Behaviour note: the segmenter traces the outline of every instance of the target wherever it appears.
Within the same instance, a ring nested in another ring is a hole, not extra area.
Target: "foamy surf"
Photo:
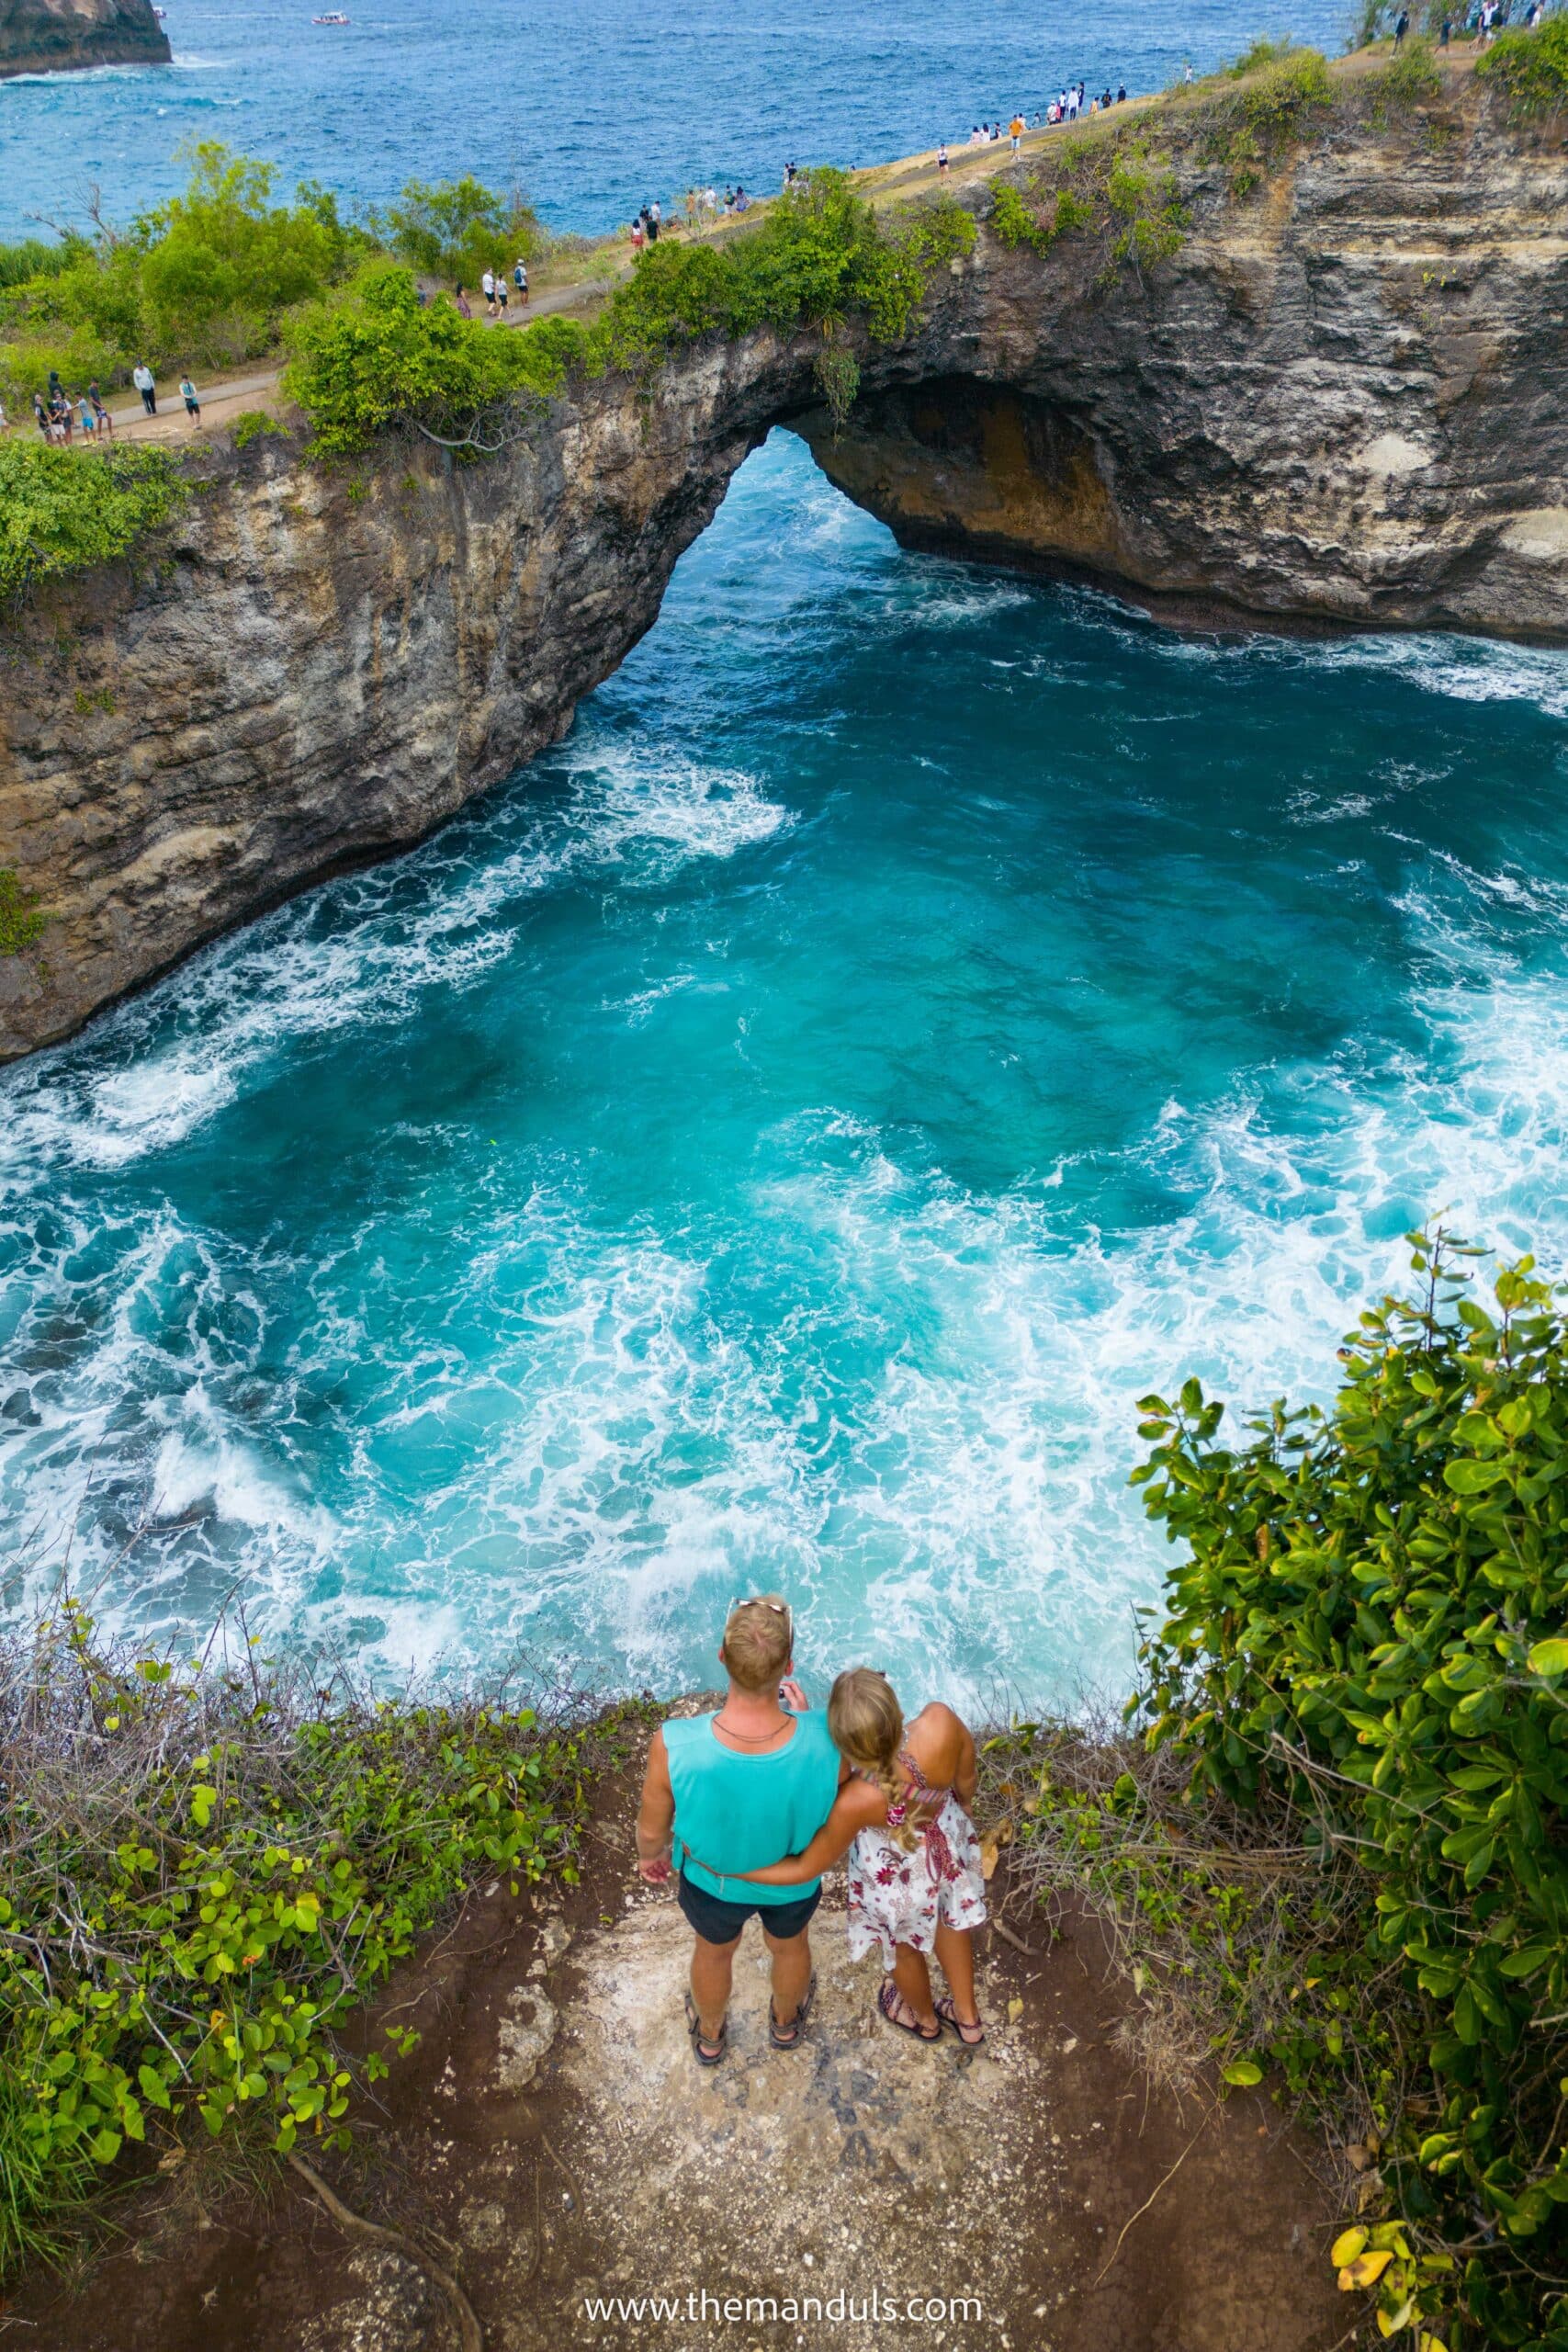
[[[722,1607],[736,1589],[782,1584],[797,1599],[807,1671],[869,1657],[919,1690],[1068,1698],[1080,1679],[1120,1684],[1166,1558],[1131,1490],[1136,1396],[1196,1372],[1237,1411],[1329,1392],[1339,1333],[1404,1270],[1404,1228],[1429,1213],[1567,1271],[1568,824],[1558,786],[1563,664],[1520,694],[1514,656],[1459,647],[1191,646],[1082,599],[910,560],[822,487],[798,445],[779,438],[750,466],[675,582],[659,628],[555,752],[408,859],[318,892],[206,955],[77,1042],[0,1079],[0,1508],[31,1547],[5,1583],[7,1608],[47,1589],[66,1551],[111,1624],[193,1628],[231,1589],[268,1636],[346,1646],[380,1670],[517,1654],[609,1686],[705,1680]],[[766,563],[791,628],[769,633],[751,598]],[[1375,695],[1347,696],[1352,663],[1379,673]]]

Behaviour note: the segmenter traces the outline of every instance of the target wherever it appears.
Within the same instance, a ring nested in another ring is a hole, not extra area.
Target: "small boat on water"
[[[312,17],[312,24],[318,26],[341,27],[349,25],[350,20],[348,14],[339,11],[333,11]]]

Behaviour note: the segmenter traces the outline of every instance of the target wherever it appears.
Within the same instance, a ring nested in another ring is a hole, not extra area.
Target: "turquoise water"
[[[474,170],[495,185],[522,178],[555,225],[602,233],[655,195],[666,200],[698,178],[774,189],[786,161],[867,164],[966,136],[973,122],[1041,106],[1070,74],[1098,89],[1121,78],[1132,93],[1165,86],[1189,61],[1203,72],[1286,21],[1269,0],[1097,0],[1093,9],[1040,12],[1006,0],[980,9],[884,0],[850,11],[831,0],[770,0],[765,8],[705,0],[653,11],[595,0],[465,0],[455,9],[423,0],[348,0],[348,28],[312,28],[322,0],[166,0],[174,64],[0,82],[0,238],[27,233],[30,215],[78,213],[85,184],[99,183],[110,219],[121,221],[182,186],[181,141],[214,139],[278,164],[286,188],[301,175],[324,180],[355,204],[386,202],[411,175],[431,179]],[[1295,0],[1287,18],[1297,37],[1337,49],[1351,13],[1347,0]]]
[[[779,1583],[803,1602],[808,1667],[866,1656],[917,1686],[1057,1694],[1125,1676],[1132,1605],[1155,1592],[1163,1559],[1127,1491],[1136,1395],[1194,1368],[1242,1402],[1324,1388],[1337,1332],[1402,1260],[1399,1234],[1432,1208],[1565,1265],[1568,660],[1437,637],[1316,643],[1178,639],[1097,597],[903,554],[780,433],[744,469],[712,529],[682,563],[659,625],[557,749],[407,858],[299,899],[0,1082],[0,1511],[13,1533],[13,1602],[71,1555],[118,1623],[200,1623],[232,1587],[268,1627],[342,1642],[380,1663],[527,1655],[618,1683],[700,1679],[730,1594]]]

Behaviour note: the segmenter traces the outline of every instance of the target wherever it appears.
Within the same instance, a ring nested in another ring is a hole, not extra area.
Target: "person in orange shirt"
[[[1019,151],[1021,139],[1025,128],[1025,123],[1021,114],[1015,114],[1010,124],[1010,132],[1011,152],[1016,154]]]

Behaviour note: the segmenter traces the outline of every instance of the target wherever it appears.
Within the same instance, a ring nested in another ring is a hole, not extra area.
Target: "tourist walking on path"
[[[201,420],[199,400],[193,381],[187,374],[180,379],[179,390],[187,415],[197,423]]]
[[[102,400],[98,381],[95,379],[88,383],[87,395],[92,405],[100,436],[107,435],[112,441],[114,431],[112,418]]]
[[[77,397],[80,430],[86,438],[91,439],[96,435],[96,420],[87,395],[84,392]]]
[[[1410,19],[1407,11],[1401,9],[1394,26],[1393,39],[1396,51],[1402,44],[1408,31]]]
[[[1022,117],[1015,113],[1010,123],[1010,152],[1015,154],[1019,153],[1021,140],[1026,127]]]
[[[472,315],[471,307],[465,293],[462,284],[458,282],[455,288],[455,298],[456,307],[460,316],[466,319],[471,319]]]
[[[529,301],[529,286],[525,260],[520,254],[514,265],[513,275],[514,286],[518,293],[521,306],[526,307]]]
[[[829,1696],[826,1717],[833,1741],[849,1770],[827,1824],[802,1851],[784,1862],[749,1873],[749,1885],[784,1889],[814,1878],[849,1853],[848,1940],[852,1961],[876,1950],[886,1973],[876,2006],[886,2021],[917,2040],[935,2042],[946,2026],[967,2047],[977,2047],[986,2038],[975,1998],[973,1932],[987,1917],[978,1843],[968,1809],[974,1800],[977,1764],[973,1735],[951,1707],[932,1702],[906,1727],[897,1694],[880,1671],[861,1667],[839,1675]],[[950,1987],[946,1997],[932,1998],[928,1956],[934,1951]]]
[[[492,318],[496,316],[495,278],[493,271],[487,266],[481,274],[480,286],[487,307],[487,314]]]
[[[143,359],[138,363],[132,372],[132,382],[141,395],[145,413],[150,417],[156,415],[156,394],[154,375]]]
[[[950,167],[949,155],[944,141],[939,145],[937,153],[937,165],[940,177],[945,178],[949,173]]]
[[[741,1875],[809,1843],[832,1811],[842,1771],[824,1715],[809,1712],[792,1671],[793,1622],[788,1603],[771,1594],[731,1606],[717,1657],[728,1678],[725,1703],[716,1713],[666,1722],[652,1736],[637,1829],[637,1871],[647,1883],[662,1884],[678,1872],[678,1901],[694,1938],[686,2014],[694,2056],[705,2068],[718,2065],[728,2047],[728,2009],[736,1952],[746,1920],[758,1914],[772,1966],[769,2041],[778,2051],[798,2048],[814,1994],[808,1927],[820,1897],[820,1879],[778,1888],[741,1883]]]

